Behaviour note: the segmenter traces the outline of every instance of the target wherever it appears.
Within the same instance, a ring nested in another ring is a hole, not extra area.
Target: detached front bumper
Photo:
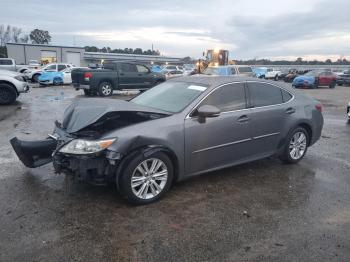
[[[30,168],[35,168],[52,162],[56,173],[63,173],[69,175],[73,175],[78,180],[87,182],[96,185],[103,185],[109,181],[113,181],[120,159],[120,154],[107,150],[102,151],[95,154],[83,155],[66,154],[59,152],[59,149],[73,139],[66,133],[62,129],[56,128],[54,134],[50,137],[44,140],[32,141],[24,141],[20,140],[16,137],[10,140],[12,146],[18,157],[24,165]]]

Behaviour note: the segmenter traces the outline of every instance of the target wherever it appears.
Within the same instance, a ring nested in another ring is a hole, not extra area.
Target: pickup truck
[[[164,74],[153,72],[146,66],[138,63],[130,62],[121,62],[117,61],[115,62],[109,62],[104,64],[102,69],[90,69],[80,68],[72,70],[71,76],[72,78],[72,85],[76,90],[83,89],[85,95],[90,96],[98,95],[103,96],[112,96],[113,90],[130,89],[146,90],[166,80],[166,78]]]
[[[10,58],[0,58],[0,70],[4,70],[15,71],[22,73],[30,69],[36,69],[40,68],[40,66],[39,64],[35,64],[35,65],[30,63],[29,65],[17,65],[15,60]],[[31,60],[31,62],[33,61],[35,60]]]

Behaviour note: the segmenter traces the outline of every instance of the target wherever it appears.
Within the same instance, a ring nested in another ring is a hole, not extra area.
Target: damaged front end
[[[105,134],[123,127],[167,116],[165,113],[149,109],[143,109],[139,106],[131,107],[130,103],[123,101],[113,101],[113,106],[104,99],[102,105],[100,100],[96,99],[86,99],[87,101],[73,103],[65,112],[62,124],[56,121],[54,132],[46,140],[32,141],[24,141],[20,140],[16,137],[10,140],[12,147],[24,165],[30,168],[35,168],[46,164],[52,162],[56,173],[62,173],[73,175],[79,180],[88,182],[97,185],[102,185],[109,181],[113,180],[119,162],[123,156],[121,153],[109,150],[108,147],[114,143],[118,142],[118,137],[104,138]],[[124,111],[116,108],[124,108]]]

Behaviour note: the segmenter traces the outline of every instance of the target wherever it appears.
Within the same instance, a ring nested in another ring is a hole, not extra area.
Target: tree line
[[[116,48],[118,49],[112,49],[109,47],[97,48],[99,47],[93,46],[86,46],[84,47],[86,52],[93,52],[112,53],[129,54],[148,55],[155,55],[159,56],[160,55],[160,51],[159,50],[155,50],[147,49],[149,50],[144,50],[141,48],[134,48],[136,49],[130,48],[126,48],[122,49]]]
[[[48,31],[39,29],[35,29],[31,31],[29,35],[24,33],[22,29],[18,27],[14,26],[1,24],[0,27],[0,57],[7,57],[7,52],[6,43],[27,43],[31,42],[33,44],[49,44],[51,41],[51,37]]]
[[[314,60],[308,61],[310,60],[304,60],[300,57],[293,61],[284,60],[272,61],[268,59],[259,59],[239,60],[234,60],[236,64],[241,65],[350,65],[350,61],[349,61],[345,58],[341,57],[335,61],[333,61],[330,59],[325,60],[325,61]]]

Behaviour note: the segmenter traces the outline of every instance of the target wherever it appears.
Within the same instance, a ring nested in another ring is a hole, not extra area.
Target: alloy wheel
[[[109,96],[112,92],[112,87],[108,84],[107,83],[103,85],[102,86],[101,90],[104,96]]]
[[[307,139],[306,135],[302,132],[299,131],[294,134],[290,142],[289,147],[289,153],[291,158],[295,160],[302,158],[306,151],[307,143]]]
[[[131,179],[131,186],[133,194],[137,197],[141,199],[151,199],[155,197],[162,192],[164,188],[167,183],[168,177],[168,170],[166,164],[161,160],[157,158],[152,158],[143,161],[137,166],[133,172]]]

